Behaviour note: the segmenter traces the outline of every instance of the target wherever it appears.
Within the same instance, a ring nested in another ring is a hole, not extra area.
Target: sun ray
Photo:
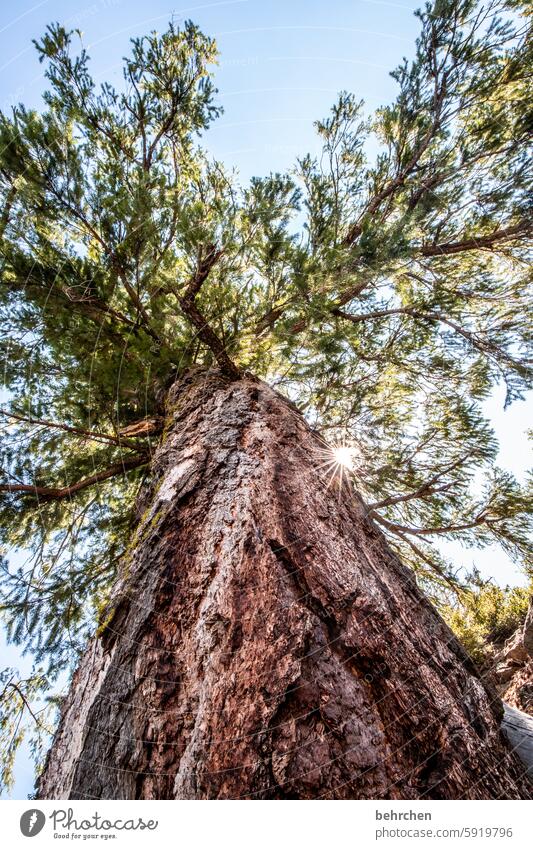
[[[350,478],[356,471],[358,465],[357,460],[359,456],[359,452],[355,444],[347,442],[345,438],[330,444],[323,440],[324,448],[318,452],[318,467],[326,482],[325,489],[329,489],[333,486],[338,487],[340,500],[344,487],[345,481],[349,482]]]

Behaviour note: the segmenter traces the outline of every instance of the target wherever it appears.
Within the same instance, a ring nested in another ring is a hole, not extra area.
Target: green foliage
[[[500,644],[512,635],[515,630],[523,624],[533,587],[500,587],[489,581],[483,581],[478,573],[472,577],[472,585],[467,593],[462,594],[461,602],[443,607],[441,611],[447,622],[476,662],[481,665],[490,662],[496,645]]]
[[[246,368],[289,395],[327,439],[349,441],[357,453],[356,483],[371,513],[432,595],[442,599],[459,583],[452,566],[439,557],[437,542],[443,535],[473,546],[497,542],[529,569],[530,500],[512,476],[496,467],[497,443],[480,405],[502,381],[510,404],[530,385],[529,209],[532,49],[520,3],[503,0],[437,0],[419,13],[421,29],[412,63],[405,61],[394,73],[399,95],[370,117],[355,96],[343,91],[327,117],[315,124],[323,146],[320,157],[302,156],[291,173],[257,178],[244,188],[201,148],[200,138],[220,113],[212,78],[217,46],[191,23],[133,41],[121,87],[95,85],[80,34],[54,24],[36,45],[49,84],[41,112],[20,105],[0,118],[0,351],[7,399],[1,450],[0,546],[28,554],[23,565],[3,565],[2,608],[12,639],[34,653],[50,677],[75,660],[105,601],[133,529],[132,504],[148,468],[155,435],[123,436],[122,429],[142,418],[164,418],[165,393],[184,367],[217,363],[234,376]],[[379,146],[378,156],[368,161],[369,139]]]
[[[27,738],[34,759],[38,764],[42,759],[50,738],[53,725],[52,721],[56,706],[53,699],[44,695],[48,690],[50,685],[42,670],[37,670],[25,679],[20,679],[16,671],[10,668],[6,668],[0,671],[0,749],[2,753],[0,764],[0,792],[11,789],[13,781],[13,768],[15,755],[19,746]]]

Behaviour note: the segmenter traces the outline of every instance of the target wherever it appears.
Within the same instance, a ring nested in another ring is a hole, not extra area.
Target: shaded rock
[[[496,665],[493,667],[491,676],[499,693],[507,704],[522,711],[533,716],[533,607],[531,599],[524,624],[517,629],[495,656]]]
[[[498,660],[504,661],[505,665],[521,665],[528,660],[529,655],[524,645],[524,636],[523,627],[521,627],[507,640],[503,648],[497,656]]]
[[[501,694],[504,701],[510,705],[523,711],[533,716],[533,660],[518,668],[516,667],[512,668],[512,675],[505,680],[501,678]]]
[[[505,663],[503,663],[496,666],[494,671],[496,679],[499,683],[506,683],[512,679],[517,670],[516,666],[509,665]]]
[[[516,752],[522,762],[527,769],[528,775],[533,776],[533,717],[530,716],[515,708],[504,703],[504,716],[502,722],[502,730]]]

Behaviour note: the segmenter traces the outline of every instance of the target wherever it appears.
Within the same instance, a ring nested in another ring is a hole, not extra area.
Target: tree
[[[397,68],[398,98],[369,119],[353,96],[343,92],[327,118],[315,124],[324,146],[319,160],[303,156],[292,173],[256,178],[245,188],[202,151],[197,138],[220,113],[211,76],[217,46],[191,23],[133,41],[121,91],[93,83],[84,47],[76,51],[76,35],[55,24],[36,45],[50,85],[42,113],[17,107],[0,122],[3,356],[6,388],[1,524],[4,544],[30,550],[30,560],[16,571],[4,565],[4,608],[11,637],[35,653],[43,688],[55,671],[81,658],[40,785],[40,795],[167,797],[281,796],[444,797],[520,796],[527,792],[519,767],[498,736],[498,704],[422,591],[440,603],[463,587],[433,546],[442,535],[481,545],[497,540],[515,559],[528,555],[528,498],[515,479],[495,466],[496,442],[479,406],[499,381],[505,382],[508,404],[521,395],[530,378],[527,282],[531,43],[517,3],[444,0],[424,8],[414,59]],[[381,151],[372,163],[364,155],[368,136],[377,138]],[[1,698],[5,727],[14,701]]]

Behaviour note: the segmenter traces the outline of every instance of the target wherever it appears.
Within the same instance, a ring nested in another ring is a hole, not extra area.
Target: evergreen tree
[[[10,638],[35,655],[37,669],[26,685],[6,670],[0,700],[0,727],[10,761],[37,691],[47,693],[56,674],[74,662],[108,609],[111,591],[138,521],[133,508],[138,491],[154,479],[152,457],[169,429],[167,391],[190,370],[217,367],[230,382],[254,375],[289,397],[324,440],[324,468],[341,494],[345,492],[335,461],[343,460],[373,519],[437,602],[463,586],[438,551],[439,538],[458,539],[471,546],[497,543],[528,568],[528,495],[511,475],[496,466],[497,443],[480,406],[500,381],[506,385],[506,404],[520,398],[530,379],[529,341],[530,159],[532,46],[520,4],[511,0],[438,0],[421,11],[415,56],[393,72],[399,90],[395,101],[369,117],[356,97],[343,91],[328,116],[315,124],[322,143],[321,157],[303,156],[290,173],[254,179],[245,187],[203,151],[199,138],[220,113],[212,78],[217,46],[192,23],[133,40],[121,88],[94,84],[80,34],[53,24],[35,45],[49,82],[41,112],[19,106],[0,118],[1,273],[2,355],[5,388],[0,525],[4,550],[22,548],[28,559],[16,570],[3,560],[2,602]],[[379,154],[369,162],[367,139],[378,141]]]

